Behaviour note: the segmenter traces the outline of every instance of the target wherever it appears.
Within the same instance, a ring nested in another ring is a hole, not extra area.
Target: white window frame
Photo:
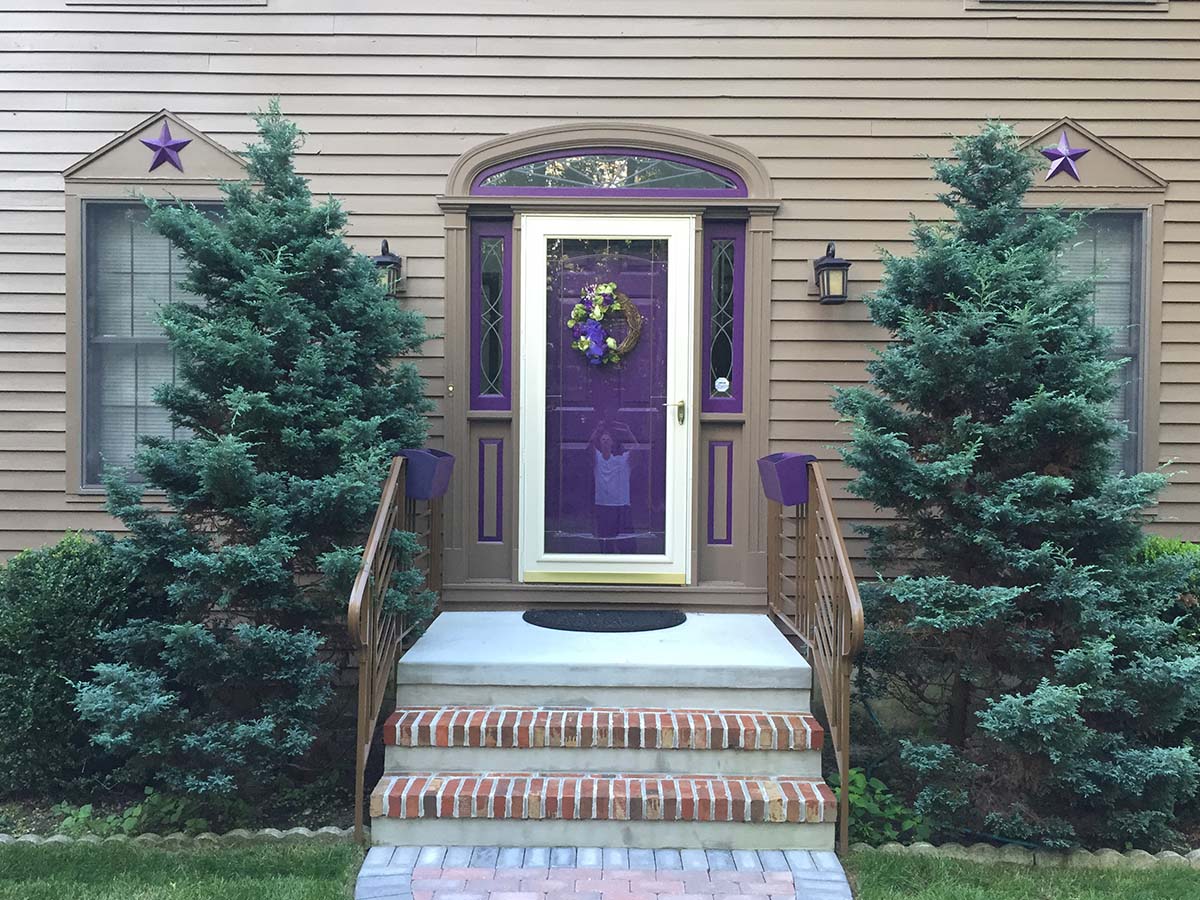
[[[87,242],[85,238],[85,206],[92,203],[109,202],[127,205],[138,202],[142,194],[153,196],[164,202],[185,202],[205,206],[222,204],[225,199],[217,184],[194,182],[176,187],[176,192],[168,193],[159,186],[113,179],[86,183],[68,181],[66,192],[66,238],[68,250],[66,272],[67,310],[66,372],[67,378],[66,411],[66,493],[68,502],[90,505],[103,503],[106,491],[102,484],[89,483],[86,477],[86,456],[87,408],[85,399],[87,375],[85,356],[87,349],[86,286]],[[162,493],[148,488],[147,493],[153,495]]]

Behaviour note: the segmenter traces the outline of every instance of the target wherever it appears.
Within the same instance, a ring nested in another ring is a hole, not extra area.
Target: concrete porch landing
[[[684,623],[674,628],[638,633],[592,633],[557,631],[524,623],[521,611],[448,611],[441,614],[398,664],[397,685],[404,703],[422,702],[423,686],[437,687],[430,702],[484,702],[490,696],[493,703],[533,702],[551,704],[590,699],[593,704],[648,706],[706,706],[705,696],[720,695],[725,708],[796,709],[811,687],[812,675],[809,665],[764,614],[688,613]]]

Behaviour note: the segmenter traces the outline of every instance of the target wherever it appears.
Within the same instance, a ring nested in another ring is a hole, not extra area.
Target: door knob
[[[663,407],[676,407],[677,419],[678,423],[682,425],[685,421],[686,411],[686,405],[684,400],[681,400],[675,403],[664,403]]]

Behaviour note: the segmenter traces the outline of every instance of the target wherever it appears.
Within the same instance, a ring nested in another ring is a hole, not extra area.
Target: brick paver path
[[[616,848],[573,848],[429,847],[372,847],[356,882],[356,900],[851,900],[852,895],[840,863],[833,852],[781,851],[645,850]]]

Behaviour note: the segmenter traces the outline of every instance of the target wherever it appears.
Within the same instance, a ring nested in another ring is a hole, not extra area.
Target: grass
[[[1151,869],[1064,869],[1027,867],[1001,864],[984,864],[940,858],[904,856],[875,852],[852,854],[845,863],[859,900],[1182,900],[1200,897],[1200,870],[1158,866]]]
[[[196,848],[168,850],[125,845],[0,846],[0,900],[321,900],[348,900],[353,894],[353,882],[363,853],[356,845],[264,845],[235,848]],[[869,852],[854,854],[845,862],[860,900],[1181,900],[1200,897],[1200,873],[1194,869],[1162,867],[1112,870],[1036,868]]]
[[[363,855],[360,847],[347,843],[334,844],[284,845],[168,850],[124,845],[0,846],[0,900],[254,900],[345,900],[353,896],[353,882]]]

